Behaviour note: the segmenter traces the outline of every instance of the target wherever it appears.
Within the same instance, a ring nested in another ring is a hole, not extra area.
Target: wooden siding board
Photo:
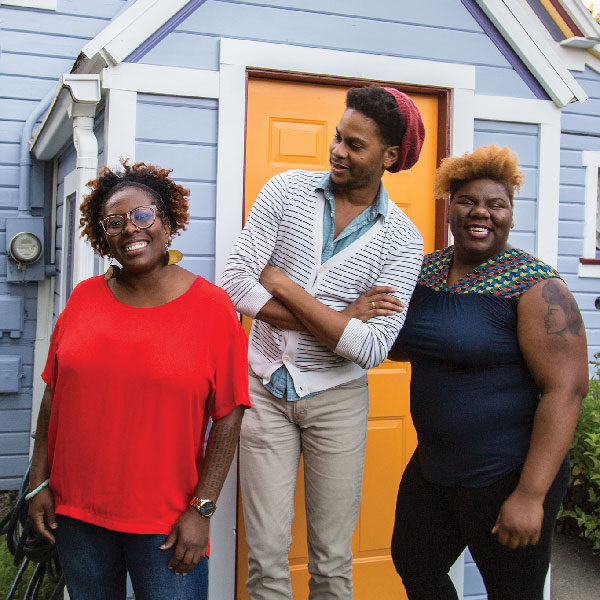
[[[8,98],[0,95],[0,120],[19,121],[24,122],[29,116],[38,104],[39,100],[31,100]],[[6,90],[1,90],[0,93],[1,94]]]
[[[302,46],[361,52],[475,65],[477,69],[477,92],[495,95],[513,94],[517,97],[534,98],[533,93],[471,16],[459,0],[444,1],[437,0],[435,10],[416,2],[399,10],[395,2],[362,3],[358,14],[350,15],[351,9],[338,6],[339,12],[330,8],[308,8],[302,2],[284,3],[251,3],[208,0],[138,61],[142,63],[218,70],[218,40],[222,37],[291,44]],[[456,21],[457,28],[447,24]]]
[[[0,163],[7,164],[18,164],[19,160],[19,144],[13,143],[6,143],[0,142]]]
[[[579,133],[591,136],[600,136],[600,120],[597,116],[578,114],[567,114],[563,114],[561,122],[563,131],[574,133]]]
[[[584,206],[583,202],[579,203],[567,202],[563,202],[561,198],[559,209],[559,222],[564,219],[571,220],[584,220]],[[562,191],[561,194],[562,197]]]
[[[44,97],[56,84],[55,79],[37,79],[26,76],[6,75],[0,75],[0,90],[2,90],[3,97],[19,100],[34,100],[38,101]]]
[[[12,211],[6,212],[6,209],[15,209],[18,205],[18,189],[16,185],[12,186],[8,186],[0,183],[0,222],[4,221],[3,227],[5,227],[5,219],[9,216],[17,216],[17,213],[13,213]],[[2,167],[0,167],[0,179],[2,176]]]
[[[562,166],[560,170],[560,179],[561,185],[566,185],[575,186],[583,190],[585,183],[585,170],[581,168],[581,165],[577,166]]]
[[[26,410],[8,410],[0,409],[0,433],[13,432],[29,432],[30,426],[30,412]]]
[[[3,433],[0,436],[0,455],[15,455],[28,453],[29,449],[29,431],[17,432]]]
[[[136,141],[136,160],[157,164],[174,169],[172,175],[175,179],[191,179],[214,182],[216,178],[216,147],[184,145],[152,142]]]
[[[172,106],[139,102],[137,109],[136,138],[151,141],[175,141],[179,143],[206,143],[214,146],[217,135],[217,111],[182,106],[178,106],[176,119],[168,118],[167,115],[172,115]]]
[[[3,7],[0,11],[0,15],[3,31],[12,31],[20,33],[29,32],[43,32],[47,35],[54,35],[60,37],[67,37],[91,39],[107,25],[109,20],[105,18],[99,18],[94,16],[70,15],[60,10],[60,15],[56,12],[42,11],[23,11],[13,10]]]
[[[375,20],[393,21],[407,23],[427,23],[433,26],[448,28],[461,29],[467,31],[480,31],[479,27],[466,11],[455,10],[457,5],[447,0],[428,0],[428,2],[404,2],[400,4],[395,0],[379,0],[378,2],[366,3],[362,0],[328,0],[327,4],[320,0],[270,0],[269,4],[273,7],[289,10],[297,10],[322,14],[326,13],[336,15]],[[226,4],[265,5],[264,0],[217,0]]]
[[[55,82],[56,78],[61,74],[70,71],[74,62],[71,57],[65,58],[27,54],[23,52],[8,52],[4,49],[1,58],[1,72],[8,75],[21,75],[26,74],[30,77],[52,78]]]
[[[564,220],[559,222],[559,238],[566,239],[579,239],[583,238],[583,232],[584,222],[575,220],[573,221],[568,221]]]
[[[564,205],[565,212],[561,215],[568,219],[573,217],[569,217],[569,211],[571,206],[577,206],[579,205],[584,206],[584,188],[581,186],[565,184],[561,184],[560,189],[560,203],[561,207]]]
[[[139,63],[163,66],[172,66],[219,71],[219,36],[206,36],[195,34],[175,31],[171,33],[156,46],[147,52]],[[193,47],[193,51],[187,51]]]
[[[57,58],[74,59],[79,53],[81,49],[91,38],[85,37],[69,37],[33,32],[9,31],[3,30],[2,34],[3,44],[3,51],[10,52],[53,57]]]
[[[0,120],[0,140],[6,143],[10,142],[13,143],[19,143],[20,141],[23,124],[21,121],[14,121]]]
[[[20,479],[26,470],[28,463],[28,455],[23,456],[0,456],[0,473],[2,473],[4,477],[18,477]],[[16,489],[14,488],[2,488],[5,489]]]
[[[456,30],[427,24],[431,17],[426,17],[418,23],[405,23],[400,21],[360,19],[343,15],[279,9],[264,5],[254,5],[236,4],[234,10],[232,4],[213,0],[202,5],[179,26],[178,30],[227,37],[306,45],[313,47],[326,47],[392,55],[397,55],[436,59],[455,62],[471,62],[475,55],[479,64],[504,66],[508,63],[482,30],[476,31]],[[466,12],[463,6],[455,0],[448,0],[445,12],[451,10]]]

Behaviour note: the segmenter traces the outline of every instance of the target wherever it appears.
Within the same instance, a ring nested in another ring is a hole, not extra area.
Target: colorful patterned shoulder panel
[[[452,293],[484,293],[497,295],[509,298],[518,297],[536,283],[542,280],[554,277],[560,277],[557,271],[535,257],[519,249],[510,249],[480,265],[448,289],[446,283],[448,274],[454,254],[454,246],[433,252],[425,257],[418,283],[439,291],[446,291]]]

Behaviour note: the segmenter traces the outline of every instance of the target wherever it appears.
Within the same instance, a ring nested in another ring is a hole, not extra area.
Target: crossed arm
[[[542,503],[569,449],[582,401],[588,390],[587,346],[583,322],[575,300],[562,280],[553,278],[537,283],[520,298],[518,310],[518,339],[524,358],[540,392],[540,399],[535,415],[529,448],[518,485],[502,506],[493,530],[502,544],[514,548],[538,543],[544,512]],[[561,324],[554,323],[548,314],[560,308],[563,312]]]
[[[398,290],[390,286],[377,286],[367,291],[341,312],[331,309],[307,292],[276,267],[268,266],[261,272],[260,283],[273,297],[261,309],[255,317],[274,326],[289,330],[308,331],[314,335],[333,351],[337,347],[339,340],[350,320],[356,318],[364,322],[376,316],[393,315],[402,310],[404,304],[392,294]]]

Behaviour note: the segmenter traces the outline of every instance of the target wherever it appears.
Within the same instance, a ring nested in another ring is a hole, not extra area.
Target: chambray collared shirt
[[[388,195],[381,181],[379,191],[374,203],[351,221],[334,240],[335,226],[335,201],[329,172],[321,180],[315,189],[322,191],[326,202],[323,214],[323,242],[321,260],[322,264],[347,247],[367,232],[375,223],[380,215],[384,220],[387,216],[388,202]],[[272,374],[270,380],[265,386],[272,394],[279,398],[287,397],[288,402],[300,399],[296,392],[292,378],[286,368],[282,366]],[[314,396],[320,392],[316,392],[303,397]]]

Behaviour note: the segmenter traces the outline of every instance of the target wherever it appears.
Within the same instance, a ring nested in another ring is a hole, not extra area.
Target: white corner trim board
[[[13,6],[18,7],[29,8],[33,8],[45,10],[52,10],[56,11],[57,7],[57,0],[0,0],[0,5]]]
[[[106,94],[105,101],[104,136],[104,164],[113,169],[119,167],[121,158],[130,160],[130,164],[135,163],[135,137],[137,117],[137,93],[133,91],[117,89],[109,89]]]
[[[451,114],[451,153],[457,155],[473,149],[473,100],[475,84],[475,66],[351,52],[222,38],[220,42],[220,65],[218,145],[215,277],[219,276],[241,228],[243,192],[244,153],[246,102],[246,68],[256,68],[379,81],[448,88],[452,91]]]
[[[598,186],[600,163],[600,151],[582,151],[582,165],[586,167],[585,182],[584,232],[584,237],[583,258],[592,259],[596,257],[596,233],[598,206]],[[578,273],[580,277],[587,277],[600,278],[600,265],[580,264]]]

